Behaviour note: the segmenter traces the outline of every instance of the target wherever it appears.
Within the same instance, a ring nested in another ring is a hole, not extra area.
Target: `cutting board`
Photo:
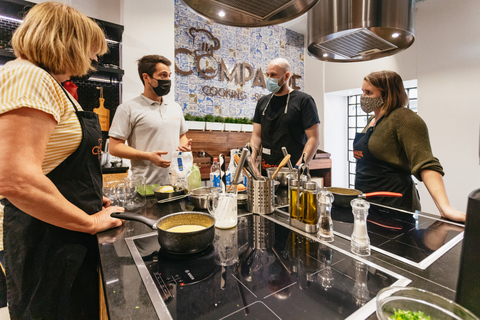
[[[99,108],[94,108],[94,112],[98,114],[102,132],[103,131],[108,131],[109,129],[110,115],[110,110],[104,107],[104,103],[105,99],[103,98],[99,98],[100,105]]]

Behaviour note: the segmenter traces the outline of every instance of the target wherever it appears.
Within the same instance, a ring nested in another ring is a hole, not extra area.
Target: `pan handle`
[[[378,191],[376,192],[365,193],[362,195],[366,198],[375,197],[375,196],[392,197],[402,197],[404,196],[400,193],[383,191]]]
[[[157,229],[157,222],[158,220],[151,219],[134,213],[118,212],[113,212],[112,214],[111,212],[111,217],[120,219],[137,221],[145,224],[151,228],[153,229]]]

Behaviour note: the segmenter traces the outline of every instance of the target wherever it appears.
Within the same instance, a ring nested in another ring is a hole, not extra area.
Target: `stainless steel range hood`
[[[259,27],[272,25],[282,23],[298,17],[306,12],[316,4],[318,0],[182,0],[186,5],[202,16],[215,22],[226,25],[240,27]]]
[[[307,41],[309,54],[323,61],[340,62],[350,62],[371,60],[394,54],[406,49],[414,42],[413,24],[414,20],[414,0],[321,0],[308,12],[307,21],[308,26]]]

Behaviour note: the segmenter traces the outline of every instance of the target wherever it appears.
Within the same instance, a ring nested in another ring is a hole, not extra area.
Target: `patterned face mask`
[[[383,97],[367,97],[361,96],[360,101],[361,109],[366,113],[370,113],[383,106],[384,102],[382,98]]]

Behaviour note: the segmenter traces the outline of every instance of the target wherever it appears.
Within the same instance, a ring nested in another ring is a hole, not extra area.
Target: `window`
[[[357,132],[361,132],[366,125],[368,120],[374,114],[372,113],[367,114],[360,108],[360,100],[361,94],[357,95],[347,96],[348,119],[348,123],[347,127],[348,133],[348,181],[350,188],[354,188],[356,167],[355,159],[353,155],[353,142]],[[409,99],[409,103],[407,107],[411,109],[412,111],[417,112],[417,87],[405,88]]]

